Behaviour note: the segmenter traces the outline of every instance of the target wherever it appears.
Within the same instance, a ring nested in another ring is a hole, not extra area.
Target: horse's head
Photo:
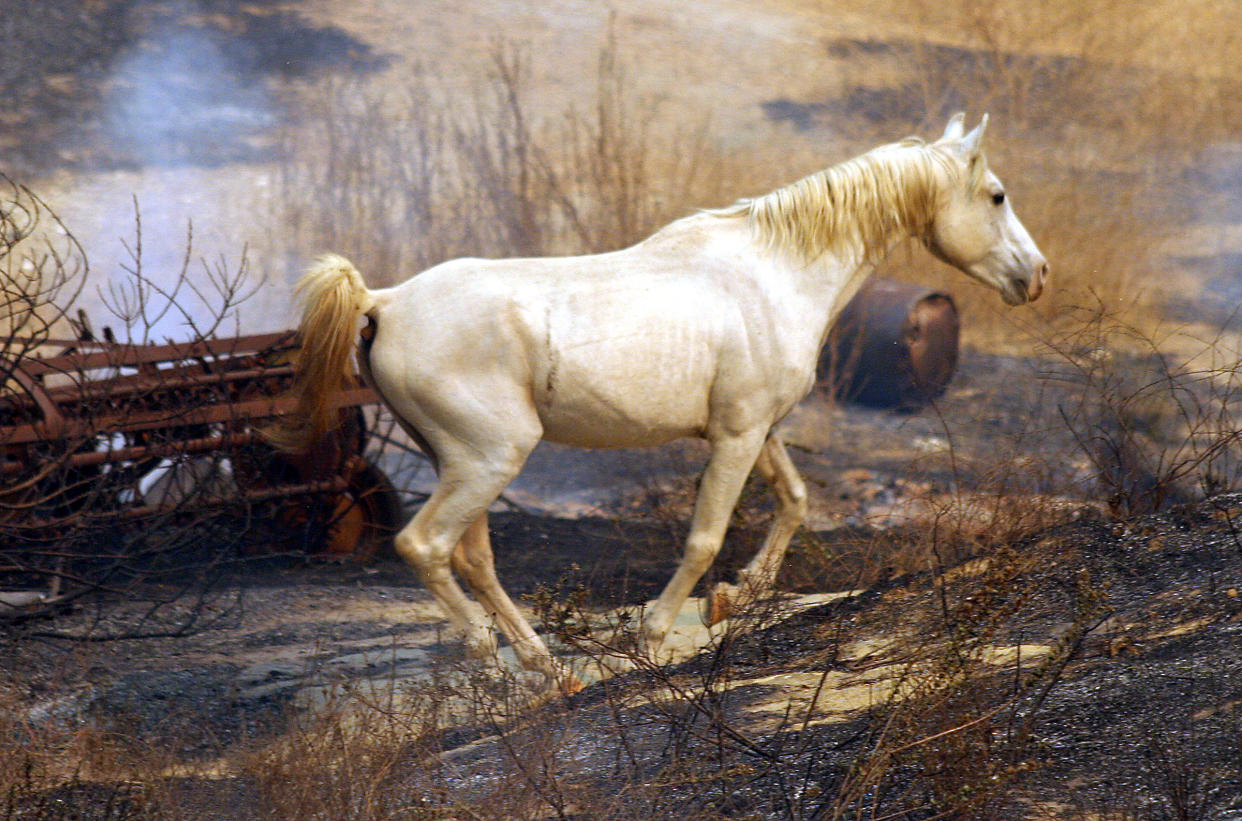
[[[958,166],[959,173],[949,173],[949,184],[942,186],[935,213],[924,240],[930,252],[999,292],[1007,304],[1018,305],[1038,299],[1049,277],[1048,263],[1016,215],[1000,181],[988,167],[982,149],[982,141],[987,123],[986,114],[975,129],[966,134],[963,125],[964,115],[959,113],[951,119],[942,137],[932,145]]]

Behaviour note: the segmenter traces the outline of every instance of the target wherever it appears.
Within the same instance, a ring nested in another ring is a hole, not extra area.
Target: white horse
[[[508,636],[521,663],[571,691],[581,685],[552,655],[497,581],[488,534],[487,510],[518,472],[540,439],[593,448],[655,445],[688,436],[704,437],[711,446],[681,564],[645,617],[640,636],[648,653],[657,651],[681,606],[716,556],[744,482],[754,467],[771,484],[779,504],[767,539],[734,584],[721,583],[712,590],[712,622],[771,589],[787,546],[807,512],[807,492],[774,428],[813,386],[817,358],[834,319],[878,261],[906,236],[919,237],[935,255],[996,290],[1010,306],[1037,299],[1048,277],[1048,264],[1019,220],[980,148],[987,118],[968,134],[958,113],[933,144],[913,139],[880,147],[763,196],[678,220],[631,248],[597,255],[557,258],[446,261],[392,288],[369,291],[353,265],[338,256],[324,256],[299,284],[306,300],[296,386],[301,409],[272,439],[288,450],[303,450],[337,424],[329,398],[348,371],[362,315],[368,319],[358,357],[362,372],[437,467],[439,485],[394,542],[475,653],[489,656],[496,648],[493,624]],[[466,580],[476,600],[465,595],[452,571]]]

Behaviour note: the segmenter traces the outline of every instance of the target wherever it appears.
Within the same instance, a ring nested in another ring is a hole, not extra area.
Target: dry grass
[[[148,776],[159,768],[152,755],[135,753],[134,740],[115,737],[51,710],[33,711],[14,685],[7,682],[0,687],[0,817],[7,819],[46,819],[71,817],[74,805],[94,807],[91,817],[108,821],[142,817],[151,807],[153,798],[148,783],[129,777],[136,771]]]
[[[1219,67],[1236,62],[1242,43],[1224,5],[1208,1],[1174,15],[1151,4],[1066,3],[1054,9],[1027,7],[1002,0],[949,8],[922,0],[889,0],[873,4],[939,31],[971,56],[952,58],[929,44],[915,48],[911,73],[918,78],[926,115],[934,122],[955,99],[965,100],[976,111],[991,111],[996,132],[989,155],[1010,189],[1019,214],[1052,263],[1055,286],[1034,311],[1003,311],[983,289],[956,285],[956,277],[923,256],[899,255],[891,263],[889,274],[925,282],[927,268],[937,269],[931,281],[952,289],[967,313],[966,340],[990,347],[1004,347],[1006,337],[1040,335],[1049,327],[1063,327],[1068,308],[1096,302],[1094,296],[1126,306],[1128,320],[1153,330],[1169,293],[1191,291],[1195,284],[1168,267],[1164,246],[1213,196],[1185,175],[1203,151],[1218,142],[1238,139],[1240,115],[1235,81]]]
[[[957,107],[994,115],[990,156],[1011,190],[1018,212],[1053,264],[1055,286],[1034,310],[1005,311],[995,296],[909,246],[896,252],[881,272],[951,289],[964,309],[966,342],[996,348],[1057,326],[1069,307],[1087,303],[1092,293],[1125,299],[1138,322],[1157,318],[1167,290],[1189,286],[1168,269],[1162,247],[1209,195],[1186,181],[1185,170],[1206,146],[1236,137],[1242,118],[1235,82],[1212,68],[1237,50],[1238,39],[1218,25],[1226,10],[1204,0],[1202,17],[1178,30],[1159,29],[1178,60],[1159,59],[1132,44],[1150,41],[1160,17],[1095,2],[1037,10],[1001,0],[947,9],[926,0],[872,2],[868,12],[925,25],[932,37],[908,42],[905,62],[896,66],[902,105],[841,126],[849,143],[822,157],[823,165],[909,133],[932,137]],[[632,95],[611,34],[600,48],[594,107],[540,120],[529,101],[528,56],[512,44],[494,43],[491,65],[468,102],[444,99],[427,83],[400,99],[380,98],[360,87],[314,88],[311,127],[290,131],[274,222],[288,227],[287,244],[302,256],[311,250],[337,250],[355,259],[374,282],[393,283],[445,258],[594,252],[622,247],[697,207],[718,206],[801,175],[715,148],[709,110],[678,110]],[[844,86],[868,87],[866,45],[845,59]]]
[[[551,122],[536,122],[528,102],[527,57],[517,46],[496,42],[489,69],[467,104],[444,99],[428,86],[418,86],[401,99],[384,99],[361,87],[332,85],[313,90],[312,128],[297,127],[287,134],[275,222],[288,228],[286,240],[290,248],[334,250],[352,258],[372,283],[396,283],[439,261],[458,256],[520,256],[597,252],[630,245],[699,204],[720,202],[725,163],[706,148],[706,115],[688,120],[679,112],[664,111],[657,101],[632,99],[625,93],[625,75],[610,41],[600,49],[595,107],[587,113],[571,108]]]

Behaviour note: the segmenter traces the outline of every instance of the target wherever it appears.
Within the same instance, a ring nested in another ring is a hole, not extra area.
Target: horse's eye
[[[993,204],[998,206],[1004,203],[1005,197],[1005,193],[996,193],[992,195],[992,200]]]

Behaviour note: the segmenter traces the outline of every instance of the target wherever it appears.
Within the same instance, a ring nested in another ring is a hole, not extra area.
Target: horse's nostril
[[[1037,267],[1035,275],[1029,283],[1026,283],[1026,292],[1029,301],[1034,301],[1041,295],[1047,280],[1049,273],[1049,267],[1048,262],[1044,261]]]

